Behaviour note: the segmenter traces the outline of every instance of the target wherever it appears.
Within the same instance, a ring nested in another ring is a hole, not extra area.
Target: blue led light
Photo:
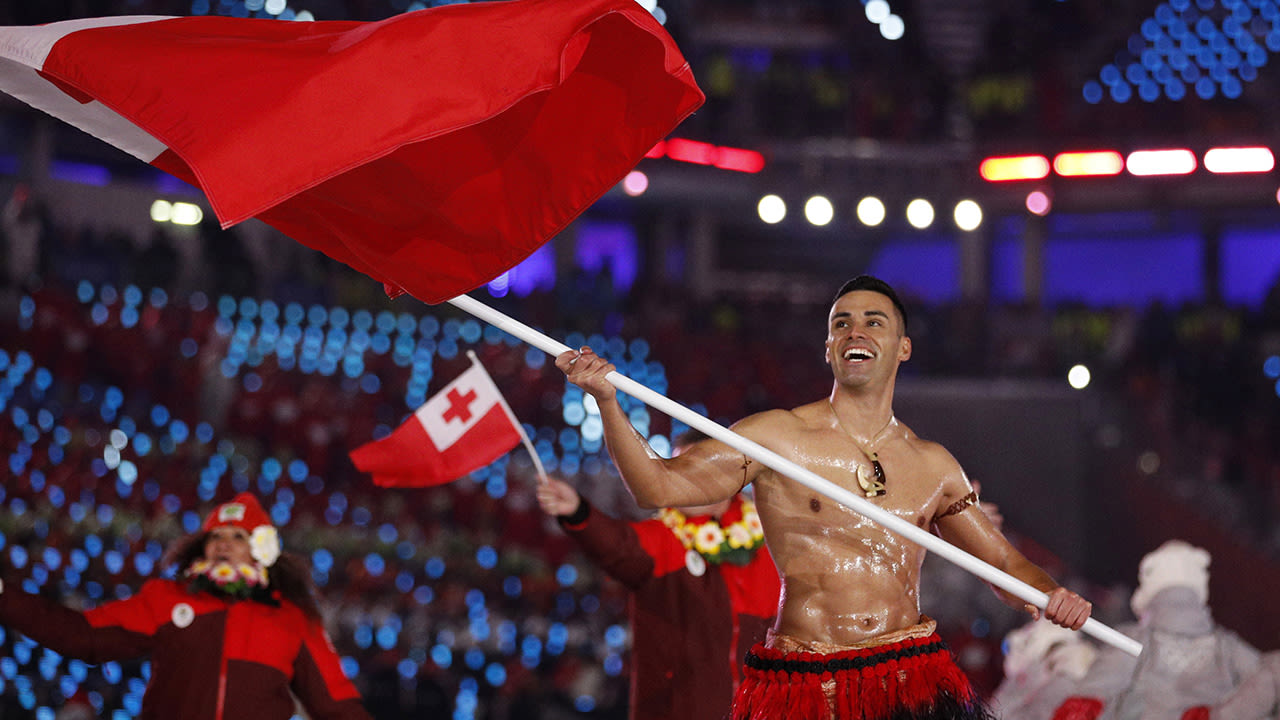
[[[1280,355],[1271,355],[1264,360],[1263,365],[1263,372],[1266,377],[1272,379],[1280,378]]]
[[[556,571],[556,578],[558,583],[563,586],[571,586],[577,581],[578,575],[577,567],[567,563],[560,566]]]
[[[498,559],[498,554],[494,548],[486,545],[481,547],[477,550],[476,557],[477,564],[486,569],[491,569],[496,566]]]
[[[605,635],[605,639],[608,646],[615,649],[623,647],[626,641],[627,634],[626,629],[619,625],[611,625],[606,630]]]
[[[603,665],[606,675],[613,676],[617,676],[621,674],[624,666],[621,656],[615,653],[610,653],[605,659]]]
[[[1159,37],[1165,33],[1160,27],[1160,23],[1156,22],[1155,18],[1142,19],[1142,26],[1140,26],[1139,31],[1148,40],[1154,41]]]
[[[398,537],[398,531],[395,525],[391,523],[382,523],[377,530],[377,534],[379,541],[385,544],[391,544],[395,542]]]
[[[307,319],[310,324],[318,328],[322,326],[326,323],[328,313],[324,307],[319,305],[312,305],[307,312]]]
[[[376,642],[379,647],[385,650],[389,650],[395,647],[398,641],[398,632],[393,628],[384,625],[376,632]]]
[[[502,685],[506,682],[507,676],[505,668],[501,665],[497,663],[490,663],[485,670],[485,677],[487,682],[491,685],[496,687]]]

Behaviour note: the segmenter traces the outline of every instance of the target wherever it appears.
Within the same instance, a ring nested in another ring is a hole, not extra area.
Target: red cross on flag
[[[472,366],[419,407],[409,419],[387,437],[361,446],[349,454],[358,470],[372,474],[374,484],[385,487],[425,487],[448,483],[492,462],[519,444],[522,438],[518,424],[497,387],[473,354]]]

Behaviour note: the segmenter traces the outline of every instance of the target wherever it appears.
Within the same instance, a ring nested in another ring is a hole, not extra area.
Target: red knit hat
[[[241,528],[250,534],[251,551],[254,558],[264,566],[271,566],[280,555],[280,543],[278,533],[270,518],[256,497],[250,493],[244,492],[237,495],[234,499],[215,508],[206,518],[201,528],[201,532],[207,532],[217,527],[230,526]]]

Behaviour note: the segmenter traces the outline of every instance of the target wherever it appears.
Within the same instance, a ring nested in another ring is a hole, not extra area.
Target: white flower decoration
[[[251,556],[264,567],[271,567],[281,554],[281,545],[277,529],[270,525],[260,525],[253,530],[250,539]]]

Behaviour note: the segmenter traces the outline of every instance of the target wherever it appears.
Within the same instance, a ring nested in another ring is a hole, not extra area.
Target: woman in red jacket
[[[764,640],[777,612],[780,588],[778,572],[769,553],[752,502],[740,495],[704,508],[664,508],[657,517],[631,523],[592,509],[571,485],[550,476],[538,484],[537,497],[543,511],[557,518],[564,530],[596,565],[629,589],[632,630],[630,720],[717,720],[728,716],[733,696],[741,680],[740,669],[750,647]],[[677,451],[703,436],[690,430],[677,439]]]
[[[15,629],[56,652],[92,663],[150,657],[152,671],[139,719],[228,720],[287,720],[295,714],[295,695],[312,720],[369,720],[357,690],[341,671],[339,659],[323,627],[303,559],[281,552],[278,533],[257,499],[246,492],[212,510],[199,532],[176,542],[165,558],[179,566],[175,579],[151,579],[132,597],[80,612],[31,594],[0,588],[0,624]]]

